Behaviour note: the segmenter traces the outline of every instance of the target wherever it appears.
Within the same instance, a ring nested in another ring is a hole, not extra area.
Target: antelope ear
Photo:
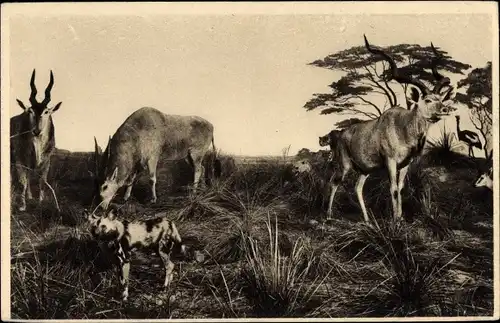
[[[413,105],[413,103],[415,104],[419,101],[421,96],[419,90],[415,87],[411,86],[410,89],[411,93],[410,94],[409,100]]]
[[[50,110],[51,113],[56,112],[60,107],[62,103],[63,102],[60,102],[58,103],[52,108]]]
[[[115,168],[111,178],[111,181],[115,181],[117,177],[118,173],[118,170],[116,166]]]
[[[17,99],[16,100],[18,104],[22,109],[26,111],[27,109],[23,102],[21,100]]]

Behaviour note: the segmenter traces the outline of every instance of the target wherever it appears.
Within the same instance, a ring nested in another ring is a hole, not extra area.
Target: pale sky
[[[93,151],[93,136],[97,137],[99,143],[104,146],[107,139],[132,112],[144,106],[152,106],[166,113],[202,116],[214,124],[216,146],[224,152],[245,155],[279,155],[285,147],[291,145],[290,154],[295,154],[300,148],[319,149],[318,137],[327,133],[338,119],[335,115],[320,115],[319,110],[307,112],[302,106],[316,93],[326,93],[328,84],[338,79],[338,73],[306,64],[335,52],[363,44],[363,32],[374,45],[384,46],[402,43],[416,43],[426,47],[431,42],[449,53],[455,59],[479,68],[492,60],[492,17],[487,15],[452,14],[398,15],[187,15],[95,16],[21,16],[12,16],[10,22],[10,48],[7,53],[10,58],[10,117],[22,111],[15,101],[16,97],[27,103],[30,92],[29,81],[32,70],[36,68],[36,82],[40,100],[47,84],[50,68],[54,71],[55,82],[52,92],[52,106],[62,100],[62,106],[54,115],[57,148],[75,151]],[[453,117],[447,123],[447,128],[455,128]],[[472,129],[467,119],[461,127]],[[439,133],[441,122],[432,130]],[[466,118],[468,112],[464,109],[461,113]]]

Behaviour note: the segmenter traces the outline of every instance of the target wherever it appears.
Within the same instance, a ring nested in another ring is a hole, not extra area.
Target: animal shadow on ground
[[[23,212],[17,210],[14,204],[11,204],[11,220],[15,226],[19,221],[26,228],[36,233],[41,233],[49,230],[56,225],[62,225],[70,227],[74,227],[82,223],[86,220],[82,218],[81,211],[82,208],[79,204],[69,203],[64,198],[58,211],[53,201],[45,200],[41,203],[35,200],[27,201],[27,210]]]
[[[79,237],[71,236],[64,240],[58,240],[36,247],[34,251],[37,253],[37,261],[48,266],[55,266],[58,264],[62,264],[76,270],[86,268],[88,273],[97,273],[109,270],[117,263],[113,260],[115,257],[111,250],[104,246],[102,248],[97,241],[88,236]],[[13,263],[23,259],[21,258],[13,258]]]

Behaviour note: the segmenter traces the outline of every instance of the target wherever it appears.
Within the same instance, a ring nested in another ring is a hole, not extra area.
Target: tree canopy
[[[343,72],[343,76],[329,85],[331,93],[316,93],[303,107],[309,111],[314,110],[321,110],[321,114],[333,114],[344,115],[351,118],[335,124],[339,129],[361,120],[377,118],[389,107],[401,105],[398,101],[398,93],[406,90],[406,85],[402,85],[394,81],[387,81],[390,73],[387,62],[379,55],[370,54],[364,46],[357,46],[327,56],[323,59],[314,61],[310,65]],[[417,44],[402,44],[380,48],[393,57],[399,68],[401,74],[410,75],[421,80],[427,85],[433,85],[435,80],[431,71],[434,55],[430,42],[428,46],[423,47]],[[446,52],[436,47],[437,52],[440,56],[438,70],[460,75],[472,66],[455,60]],[[383,107],[377,104],[376,96],[386,101]],[[408,107],[407,103],[401,106]]]
[[[466,94],[457,93],[457,100],[472,109],[486,109],[491,115],[492,111],[492,63],[488,61],[485,67],[477,68],[473,69],[466,77],[458,82],[458,88],[466,88]]]
[[[492,63],[488,61],[484,67],[474,69],[463,79],[458,82],[458,88],[466,88],[465,94],[461,93],[457,93],[456,100],[466,105],[469,109],[471,122],[474,126],[481,134],[485,143],[484,149],[487,159],[491,153],[490,147],[487,143],[492,140],[491,135],[493,121],[492,108]]]

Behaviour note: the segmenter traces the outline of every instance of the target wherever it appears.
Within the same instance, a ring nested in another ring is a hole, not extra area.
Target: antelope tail
[[[213,166],[214,172],[214,177],[216,178],[220,178],[222,170],[220,158],[218,158],[216,148],[214,141],[214,136],[212,136],[212,143],[214,154]]]
[[[214,153],[216,153],[216,147],[214,141],[214,136],[212,136],[212,144]]]
[[[179,233],[176,227],[176,226],[172,221],[171,224],[171,228],[172,232],[171,233],[171,237],[174,242],[174,244],[176,251],[182,253],[180,254],[186,255],[186,247],[183,243]]]

